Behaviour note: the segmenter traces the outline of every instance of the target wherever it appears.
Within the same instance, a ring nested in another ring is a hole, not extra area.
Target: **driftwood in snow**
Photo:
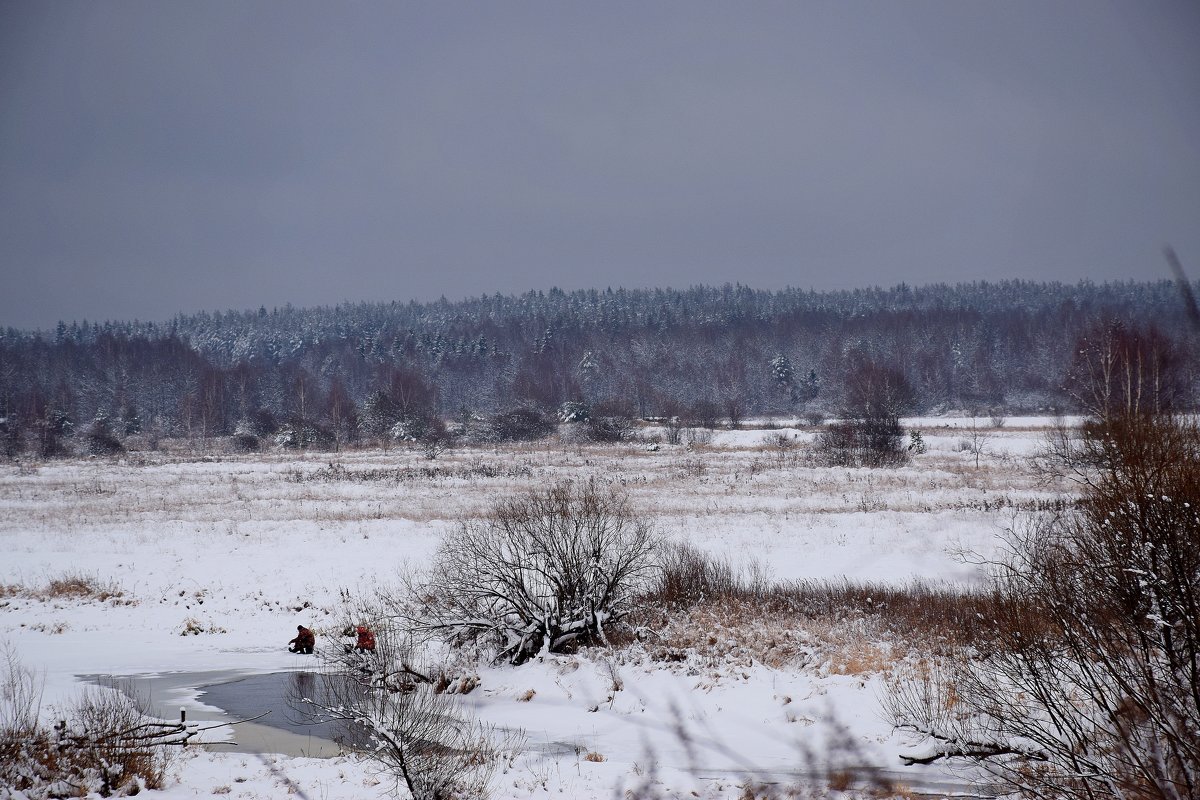
[[[268,711],[251,718],[226,722],[220,722],[202,726],[194,722],[186,722],[186,712],[181,708],[180,722],[176,723],[149,721],[124,729],[100,733],[74,732],[69,729],[65,720],[61,721],[54,727],[55,737],[55,746],[61,749],[79,749],[105,747],[148,748],[163,746],[185,746],[191,743],[192,738],[205,731],[251,722],[266,716]],[[222,742],[232,746],[237,746],[232,742]]]

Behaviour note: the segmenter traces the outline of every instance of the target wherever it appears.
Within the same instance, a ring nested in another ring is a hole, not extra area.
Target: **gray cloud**
[[[179,310],[465,295],[549,287],[680,285],[739,281],[757,286],[835,287],[1017,277],[1097,280],[1164,277],[1157,248],[1170,240],[1189,263],[1200,263],[1200,52],[1200,11],[1192,2],[911,2],[506,4],[46,3],[9,1],[0,11],[0,325],[50,326],[59,318],[165,318]]]

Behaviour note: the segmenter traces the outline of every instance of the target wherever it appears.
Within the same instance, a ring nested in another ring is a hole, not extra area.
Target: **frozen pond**
[[[314,722],[301,698],[313,696],[321,679],[319,673],[296,671],[250,674],[232,670],[210,672],[178,672],[146,675],[116,676],[81,675],[81,679],[95,684],[114,687],[143,702],[151,715],[170,721],[178,721],[181,709],[186,709],[188,721],[200,722],[202,727],[219,722],[231,722],[267,714],[256,721],[212,730],[203,735],[203,745],[218,749],[250,753],[277,753],[291,756],[330,757],[337,755],[341,749],[335,741],[347,738],[343,723]]]

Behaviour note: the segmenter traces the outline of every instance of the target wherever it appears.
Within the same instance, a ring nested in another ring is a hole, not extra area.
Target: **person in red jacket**
[[[315,641],[315,634],[309,629],[301,625],[297,625],[298,633],[296,637],[288,642],[289,648],[289,652],[304,654],[312,654],[314,649]]]
[[[357,641],[355,647],[360,653],[373,652],[376,647],[375,635],[369,628],[364,625],[360,625],[356,627]]]

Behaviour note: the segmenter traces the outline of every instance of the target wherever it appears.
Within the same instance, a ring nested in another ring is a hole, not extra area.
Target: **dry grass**
[[[441,521],[479,513],[485,506],[467,495],[486,497],[524,485],[568,478],[618,483],[627,489],[636,508],[660,518],[695,518],[699,509],[728,518],[732,525],[756,515],[857,513],[865,508],[900,512],[957,511],[995,513],[1051,496],[1057,489],[995,458],[975,470],[958,454],[937,450],[919,458],[919,469],[869,470],[819,468],[809,462],[810,445],[800,442],[783,463],[760,442],[701,447],[664,446],[656,453],[637,446],[565,445],[552,439],[543,442],[457,449],[431,464],[418,453],[400,449],[346,451],[338,454],[268,453],[221,457],[160,453],[145,465],[63,461],[38,474],[0,473],[0,502],[11,511],[0,519],[0,531],[27,536],[30,531],[69,532],[98,525],[140,525],[150,530],[182,523],[260,525],[294,522],[344,523],[374,520]]]
[[[99,586],[94,577],[78,573],[74,574],[67,574],[50,580],[45,591],[45,595],[50,598],[59,598],[78,599],[96,596],[102,599],[107,599],[108,592]]]
[[[691,667],[747,666],[756,661],[775,668],[806,666],[836,674],[856,675],[887,672],[913,653],[946,652],[992,640],[999,625],[1018,624],[1018,616],[1007,613],[997,595],[918,583],[903,586],[849,582],[799,581],[771,583],[760,575],[743,575],[724,562],[683,544],[670,549],[656,589],[638,604],[639,611],[629,620],[632,630],[640,631],[649,656],[658,661],[684,663]],[[630,636],[613,640],[618,647],[629,647],[637,638]]]
[[[55,577],[48,578],[44,584],[33,586],[19,583],[0,585],[0,598],[24,598],[43,602],[64,601],[89,601],[102,602],[111,601],[115,604],[130,604],[134,601],[126,600],[124,589],[110,581],[105,581],[92,574],[77,572],[67,572]]]

